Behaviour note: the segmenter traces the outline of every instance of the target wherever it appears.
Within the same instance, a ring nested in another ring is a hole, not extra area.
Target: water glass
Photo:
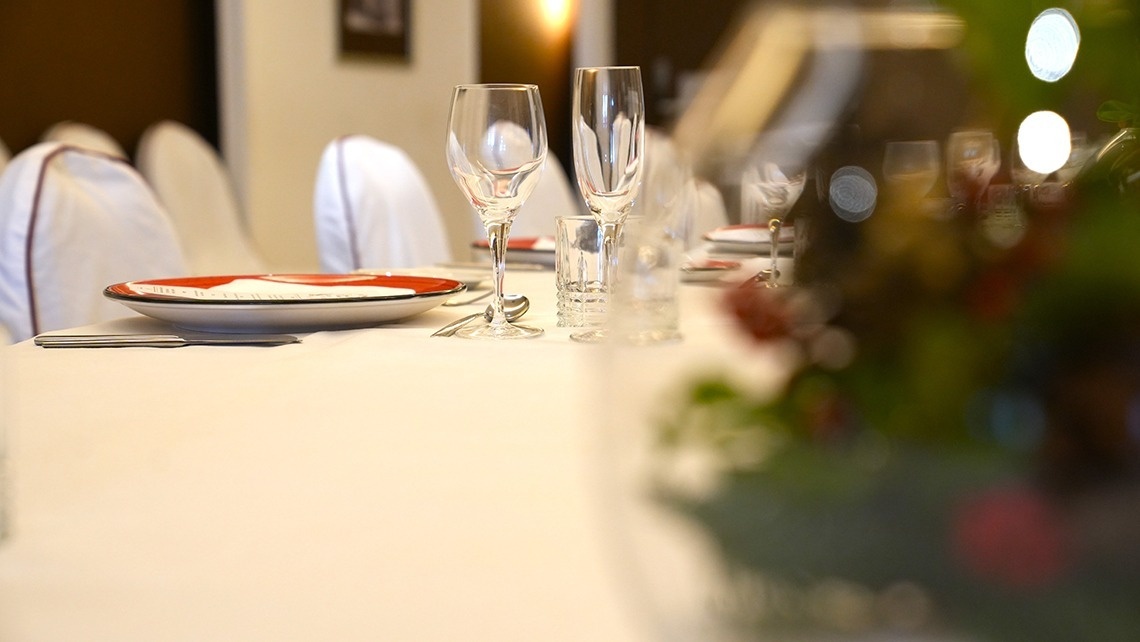
[[[666,224],[666,219],[650,216],[630,216],[624,226],[618,274],[611,304],[612,311],[607,320],[608,329],[615,340],[634,345],[649,345],[681,340],[678,296],[684,239]]]
[[[608,290],[605,278],[607,268],[606,259],[602,251],[603,241],[602,229],[593,216],[558,216],[556,220],[555,270],[557,301],[557,326],[562,327],[598,327],[604,323],[608,299]]]

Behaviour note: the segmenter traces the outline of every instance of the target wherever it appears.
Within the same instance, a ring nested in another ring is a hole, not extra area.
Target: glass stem
[[[503,286],[505,271],[505,265],[506,247],[510,229],[510,224],[509,220],[505,222],[490,223],[486,227],[492,261],[492,279],[493,295],[492,299],[493,315],[489,325],[496,326],[509,325],[504,313],[503,292]]]
[[[617,243],[620,230],[620,223],[607,222],[602,224],[602,237],[601,258],[604,271],[604,282],[606,294],[612,294],[614,286],[614,280],[616,275],[617,253]]]
[[[780,232],[782,227],[782,220],[779,218],[771,218],[768,226],[770,234],[770,264],[767,285],[769,287],[777,287],[778,270],[777,269],[778,249]]]

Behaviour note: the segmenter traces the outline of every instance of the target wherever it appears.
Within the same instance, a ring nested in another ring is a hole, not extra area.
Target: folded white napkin
[[[705,235],[705,239],[716,242],[747,243],[761,243],[766,244],[770,243],[770,233],[767,225],[733,225],[712,230]],[[794,225],[786,224],[781,227],[778,238],[780,243],[788,243],[794,241]]]
[[[199,288],[138,283],[131,284],[130,289],[140,294],[171,296],[198,300],[239,301],[260,301],[371,298],[412,295],[416,293],[413,289],[379,286],[336,285],[332,286],[281,282],[258,279],[236,279],[230,282],[210,288]]]

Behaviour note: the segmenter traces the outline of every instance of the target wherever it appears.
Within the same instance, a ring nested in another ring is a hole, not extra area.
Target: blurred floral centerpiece
[[[1010,171],[1019,161],[1004,144],[1001,169],[955,193],[893,194],[882,180],[874,213],[858,223],[835,216],[827,207],[827,171],[817,171],[821,207],[811,212],[812,245],[797,261],[797,285],[790,288],[728,288],[723,307],[760,352],[776,346],[795,360],[779,390],[751,389],[729,374],[691,379],[661,421],[661,452],[668,454],[698,443],[721,455],[716,485],[695,495],[661,485],[657,497],[709,533],[737,590],[725,612],[744,639],[872,639],[1069,640],[1133,640],[1140,636],[1140,145],[1136,132],[1140,3],[1122,0],[1080,3],[1059,15],[1079,26],[1079,54],[1068,77],[1039,80],[1027,70],[1026,32],[1049,4],[961,0],[943,4],[966,24],[966,37],[954,60],[971,75],[975,118],[1001,142],[1033,143],[1015,134],[1025,117],[1054,105],[1074,120],[1096,114],[1109,123],[1071,154],[1071,171],[1039,171],[1036,180],[1018,182]],[[875,175],[886,136],[833,146],[818,167],[864,166]]]

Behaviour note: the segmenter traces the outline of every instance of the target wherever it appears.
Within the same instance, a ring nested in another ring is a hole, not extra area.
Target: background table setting
[[[640,640],[653,638],[622,568],[623,545],[606,507],[599,437],[615,416],[607,365],[615,341],[669,360],[731,353],[736,348],[722,293],[762,268],[760,256],[706,259],[700,247],[684,262],[673,218],[681,209],[646,207],[627,220],[641,182],[643,108],[637,68],[582,69],[576,117],[591,127],[577,142],[593,215],[577,217],[589,242],[572,261],[565,238],[509,236],[509,228],[546,157],[545,125],[535,86],[458,86],[454,94],[447,153],[456,181],[478,211],[489,238],[473,244],[477,264],[443,261],[407,268],[365,264],[338,194],[316,191],[322,246],[346,254],[352,261],[328,262],[326,274],[248,274],[147,278],[108,284],[102,296],[121,307],[121,316],[78,327],[57,327],[5,348],[6,391],[6,539],[0,547],[0,638],[13,641],[49,639],[349,639]],[[392,151],[348,137],[331,144],[326,156],[336,162],[352,151],[390,159]],[[130,347],[48,347],[50,340],[89,340],[107,334]],[[529,341],[455,340],[434,336],[440,328],[468,317],[458,336]],[[648,299],[619,300],[612,287],[623,278]],[[504,171],[515,179],[508,191],[490,187]],[[585,282],[573,268],[589,261],[597,268]],[[622,101],[617,114],[595,107],[616,97]],[[589,287],[590,308],[574,308],[584,291],[565,290]],[[610,326],[623,309],[636,324]],[[273,333],[274,345],[250,345],[263,333]]]

